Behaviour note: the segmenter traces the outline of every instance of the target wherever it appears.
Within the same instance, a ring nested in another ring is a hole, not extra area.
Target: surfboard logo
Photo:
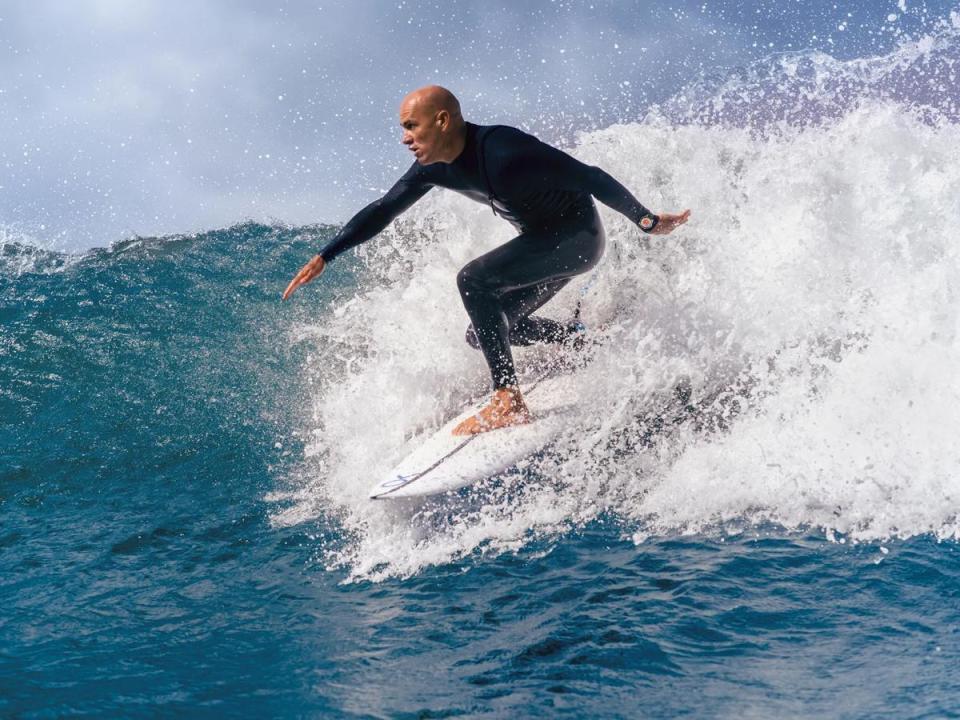
[[[395,489],[403,486],[411,482],[419,476],[419,474],[415,474],[411,475],[399,475],[382,483],[381,487],[389,489]]]

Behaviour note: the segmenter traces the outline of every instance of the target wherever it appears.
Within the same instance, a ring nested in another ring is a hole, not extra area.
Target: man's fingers
[[[677,227],[687,222],[691,213],[690,208],[679,214],[662,213],[660,216],[660,221],[651,233],[655,234],[669,234]]]
[[[289,283],[282,296],[282,300],[286,300],[294,291],[299,285],[299,275]]]
[[[304,268],[294,277],[288,285],[282,296],[282,300],[286,300],[294,291],[304,283],[303,277],[308,269]]]

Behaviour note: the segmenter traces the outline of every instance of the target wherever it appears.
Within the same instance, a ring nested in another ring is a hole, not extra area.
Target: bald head
[[[417,89],[405,96],[400,106],[400,123],[404,130],[402,142],[414,152],[418,162],[425,165],[437,162],[453,162],[462,151],[465,143],[466,128],[458,100],[448,89],[435,85],[431,85]]]
[[[448,114],[453,122],[463,122],[459,101],[448,89],[437,85],[429,85],[410,92],[401,102],[401,113],[405,106],[420,108],[429,113],[434,114],[444,110]]]

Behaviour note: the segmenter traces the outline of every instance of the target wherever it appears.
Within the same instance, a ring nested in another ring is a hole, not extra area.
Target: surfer
[[[690,209],[678,214],[652,213],[616,180],[600,168],[587,165],[517,129],[507,126],[480,126],[464,121],[458,101],[448,89],[429,85],[412,92],[403,99],[399,113],[403,141],[417,160],[385,195],[359,211],[326,246],[299,271],[282,295],[284,301],[298,288],[316,278],[335,257],[375,236],[433,187],[446,187],[490,206],[494,213],[509,221],[520,232],[516,238],[468,263],[457,275],[458,289],[471,322],[466,334],[469,343],[482,351],[491,373],[494,391],[489,404],[456,427],[453,434],[468,435],[531,421],[519,387],[510,346],[544,342],[566,342],[578,329],[533,314],[575,276],[590,270],[599,261],[605,246],[604,230],[591,196],[625,215],[645,233],[667,234],[689,219]]]

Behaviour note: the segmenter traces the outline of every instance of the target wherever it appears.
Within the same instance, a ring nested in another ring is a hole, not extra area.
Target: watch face
[[[649,230],[653,227],[654,223],[653,219],[648,216],[641,218],[640,227],[644,230]]]

